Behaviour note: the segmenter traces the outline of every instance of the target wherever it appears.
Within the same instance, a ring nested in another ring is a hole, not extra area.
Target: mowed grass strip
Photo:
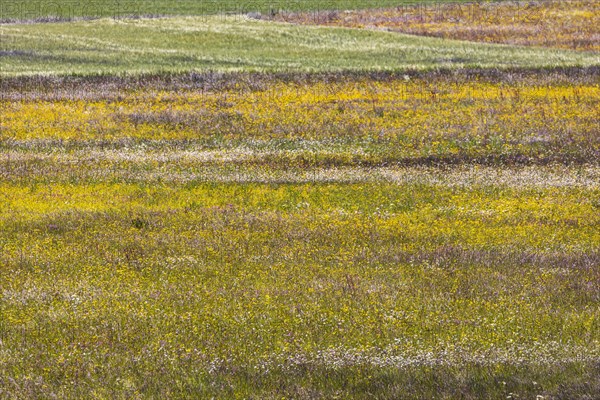
[[[599,64],[600,55],[591,53],[471,43],[434,38],[428,38],[385,32],[329,27],[300,26],[250,19],[244,16],[205,16],[201,17],[145,19],[108,19],[50,24],[5,24],[0,27],[0,33],[3,38],[0,51],[1,75],[5,77],[20,75],[115,74],[120,73],[137,74],[162,71],[329,71],[358,70],[417,70],[438,68],[491,67],[503,68],[516,67],[586,66]]]
[[[339,26],[392,31],[420,35],[472,41],[561,48],[585,51],[600,51],[600,3],[593,0],[579,0],[559,1],[552,0],[533,2],[477,2],[462,4],[460,2],[412,5],[407,5],[384,9],[369,9],[340,12],[284,12],[271,16],[273,20],[313,25]]]

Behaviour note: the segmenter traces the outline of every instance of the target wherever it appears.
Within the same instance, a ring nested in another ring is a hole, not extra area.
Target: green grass
[[[410,0],[285,0],[280,1],[258,0],[187,0],[183,1],[151,0],[118,2],[113,0],[103,0],[88,2],[76,2],[68,0],[45,1],[35,0],[28,0],[17,2],[1,2],[0,7],[0,19],[12,19],[27,20],[50,17],[72,18],[77,17],[104,17],[157,14],[162,15],[197,15],[235,12],[239,13],[256,12],[266,13],[279,10],[290,11],[300,11],[339,10],[396,6],[406,4],[430,3],[433,1],[423,0],[418,1]],[[467,0],[440,0],[446,2],[464,2]]]
[[[2,76],[33,75],[144,73],[162,71],[216,70],[221,71],[328,71],[351,70],[402,70],[411,69],[475,67],[538,67],[598,64],[600,55],[591,53],[470,43],[432,38],[416,37],[394,33],[338,28],[299,26],[252,20],[242,17],[197,17],[126,20],[107,19],[69,23],[4,25],[0,27],[2,37],[1,72]]]

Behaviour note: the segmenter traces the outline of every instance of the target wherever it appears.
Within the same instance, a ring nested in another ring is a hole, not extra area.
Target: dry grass
[[[464,4],[456,3],[411,6],[407,5],[386,9],[374,9],[338,12],[330,11],[323,12],[283,13],[274,16],[275,20],[295,23],[385,30],[411,34],[481,42],[500,43],[515,45],[540,46],[587,51],[600,51],[600,2],[593,0],[571,0],[565,1],[507,2],[477,2]]]

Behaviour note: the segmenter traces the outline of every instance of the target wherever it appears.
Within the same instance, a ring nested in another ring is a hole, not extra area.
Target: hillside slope
[[[296,71],[393,70],[467,67],[546,67],[550,66],[595,65],[600,62],[600,55],[596,53],[472,43],[435,38],[418,37],[394,33],[331,27],[295,26],[287,24],[253,20],[242,16],[207,16],[171,18],[114,20],[107,19],[50,24],[8,24],[0,27],[0,34],[4,38],[0,50],[1,74],[7,76],[45,74],[145,73],[163,71],[178,72],[194,70],[246,71]]]

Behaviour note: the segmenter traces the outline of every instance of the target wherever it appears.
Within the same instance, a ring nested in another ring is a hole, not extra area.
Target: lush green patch
[[[133,73],[165,71],[234,71],[238,70],[265,71],[411,70],[443,67],[456,68],[468,66],[491,67],[541,67],[598,64],[600,55],[592,53],[472,43],[434,38],[428,38],[385,32],[326,27],[301,26],[250,19],[244,16],[199,17],[113,20],[109,19],[51,24],[12,24],[0,26],[1,42],[0,58],[2,75]]]
[[[0,19],[9,19],[28,20],[44,18],[105,17],[140,15],[196,15],[222,13],[244,13],[255,12],[268,13],[281,11],[332,10],[341,10],[374,7],[395,6],[406,4],[433,2],[429,0],[322,0],[186,0],[180,1],[158,0],[126,1],[102,0],[87,2],[79,2],[68,0],[55,0],[50,2],[38,0],[14,1],[3,1],[0,5]],[[467,0],[437,0],[437,2],[464,2]]]

